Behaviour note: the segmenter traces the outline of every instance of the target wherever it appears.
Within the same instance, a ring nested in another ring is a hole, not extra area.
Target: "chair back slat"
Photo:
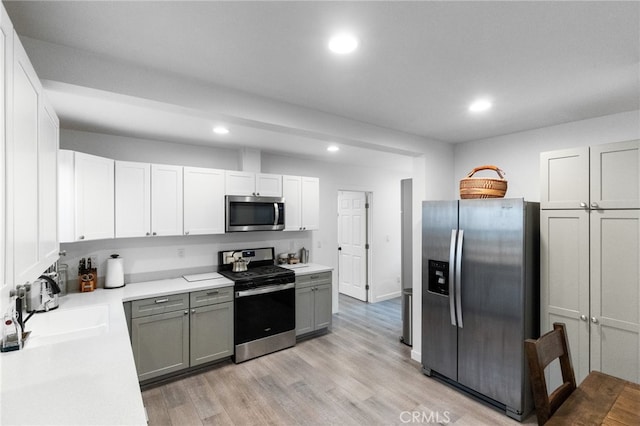
[[[539,426],[545,424],[553,414],[576,388],[575,378],[564,324],[554,323],[554,329],[537,339],[527,339],[524,344],[529,366],[530,378],[538,422]],[[544,373],[547,366],[556,359],[559,359],[563,381],[562,385],[549,394]]]

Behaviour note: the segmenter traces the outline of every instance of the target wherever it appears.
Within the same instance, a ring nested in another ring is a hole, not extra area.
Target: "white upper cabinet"
[[[315,230],[319,229],[319,202],[320,198],[319,193],[319,179],[312,177],[302,177],[302,223],[304,230]]]
[[[285,231],[314,230],[319,229],[319,179],[311,177],[289,176],[285,175],[283,178],[283,195],[285,199]]]
[[[640,140],[612,143],[587,147],[541,153],[541,209],[599,209],[640,208]]]
[[[183,166],[177,166],[163,165],[151,164],[152,183],[151,190],[151,223],[152,235],[156,236],[179,235],[183,235]]]
[[[263,196],[282,197],[283,192],[282,187],[282,175],[257,173],[255,176],[255,179],[256,195]]]
[[[241,195],[250,196],[255,194],[255,173],[238,171],[227,171],[225,173],[225,195]]]
[[[225,207],[224,203],[225,187],[225,171],[205,168],[184,167],[184,235],[209,234],[220,234],[225,232]]]
[[[51,107],[45,100],[42,87],[17,34],[13,31],[2,7],[1,27],[3,54],[3,136],[2,169],[7,183],[2,187],[3,227],[2,240],[6,282],[12,286],[34,280],[58,259],[59,247],[57,228],[57,158],[59,131],[59,120]]]
[[[578,148],[541,153],[541,170],[540,175],[541,179],[541,209],[570,209],[587,208],[589,201],[589,147]]]
[[[82,153],[75,153],[75,190],[76,202],[75,241],[114,238],[114,160]]]
[[[38,79],[18,38],[14,33],[14,57],[13,66],[12,105],[8,106],[10,117],[7,124],[11,127],[12,133],[7,143],[7,227],[8,237],[12,243],[7,251],[13,254],[13,262],[8,262],[8,267],[13,267],[13,277],[18,285],[38,277],[36,270],[39,266],[39,210],[38,173],[33,171],[38,162],[38,98],[42,90]]]
[[[282,197],[282,175],[258,173],[238,171],[225,171],[225,195],[256,196],[267,196]]]
[[[596,209],[635,209],[640,208],[640,140],[629,141],[595,146],[590,147],[590,207]]]
[[[285,231],[298,231],[302,229],[302,178],[299,176],[291,176],[285,175],[283,178],[283,195],[285,199]]]
[[[9,132],[7,128],[9,115],[7,108],[11,104],[12,100],[9,96],[9,83],[12,79],[12,65],[11,60],[13,49],[13,27],[5,9],[3,5],[0,5],[0,99],[4,100],[0,105],[0,176],[6,177],[5,156],[6,144],[9,139]],[[8,288],[7,283],[9,278],[5,274],[6,254],[5,249],[7,244],[0,243],[0,312],[6,312],[3,306],[4,302],[9,300],[8,295],[4,293]],[[5,193],[6,185],[0,183],[0,223],[6,224]],[[0,241],[8,243],[5,226],[0,226]]]
[[[58,200],[57,193],[57,159],[59,144],[59,120],[52,107],[41,98],[39,113],[39,128],[38,149],[39,165],[38,169],[39,187],[39,256],[44,265],[50,265],[58,259],[59,253],[59,246],[57,216],[57,204]]]
[[[95,239],[114,238],[130,238],[152,236],[209,235],[225,233],[225,195],[231,193],[246,195],[250,185],[253,191],[247,195],[252,196],[260,188],[259,195],[283,197],[284,184],[286,230],[313,230],[319,228],[319,179],[311,177],[288,176],[230,171],[206,168],[165,165],[113,160],[73,151],[58,150],[58,234],[62,243]],[[228,178],[233,182],[228,185]]]
[[[114,234],[114,160],[83,153],[64,150],[59,150],[58,155],[58,200],[59,206],[58,229],[61,242],[69,242],[113,238]]]
[[[151,165],[147,163],[116,161],[115,166],[115,238],[130,237],[139,237],[151,235]]]

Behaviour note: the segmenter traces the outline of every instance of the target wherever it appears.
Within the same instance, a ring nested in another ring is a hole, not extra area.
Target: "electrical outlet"
[[[178,257],[183,258],[184,258],[185,254],[185,249],[183,248],[178,248],[177,253]]]

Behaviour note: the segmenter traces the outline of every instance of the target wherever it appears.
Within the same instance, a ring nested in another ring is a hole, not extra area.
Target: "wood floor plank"
[[[393,425],[440,422],[459,425],[505,425],[536,424],[535,414],[521,424],[493,409],[423,374],[419,363],[411,360],[411,348],[399,342],[402,327],[400,298],[372,304],[340,295],[340,312],[334,315],[332,329],[324,335],[301,341],[294,347],[236,365],[229,361],[223,362],[204,372],[144,391],[143,396],[151,426],[195,424],[210,425]],[[414,417],[420,421],[407,422]]]

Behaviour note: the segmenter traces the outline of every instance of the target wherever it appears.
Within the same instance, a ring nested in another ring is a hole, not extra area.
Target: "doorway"
[[[367,302],[369,298],[369,282],[368,278],[369,262],[369,211],[371,194],[359,191],[338,191],[338,248],[339,252],[338,269],[339,293]]]

